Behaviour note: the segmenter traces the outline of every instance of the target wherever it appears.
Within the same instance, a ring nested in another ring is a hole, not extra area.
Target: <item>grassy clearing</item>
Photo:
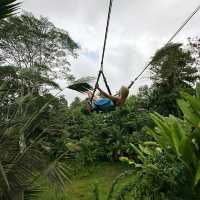
[[[95,184],[97,184],[99,189],[100,197],[101,200],[105,200],[111,187],[113,181],[116,177],[128,168],[119,163],[97,163],[96,165],[89,167],[88,168],[83,170],[79,175],[74,177],[71,184],[66,185],[66,191],[70,200],[94,200],[94,194],[93,192]],[[122,184],[126,183],[125,182],[124,180]]]
[[[123,164],[115,162],[116,163],[106,162],[100,162],[79,170],[71,179],[71,183],[66,184],[66,193],[64,194],[57,192],[52,188],[48,188],[44,191],[38,194],[38,200],[89,200],[93,200],[95,199],[94,190],[96,184],[98,187],[99,192],[100,196],[100,200],[106,200],[107,197],[112,185],[114,179],[123,172],[128,169],[128,167],[123,165]],[[132,179],[134,177],[128,177],[122,180],[121,180],[119,185],[115,188],[115,193],[125,184],[126,184],[128,180]]]

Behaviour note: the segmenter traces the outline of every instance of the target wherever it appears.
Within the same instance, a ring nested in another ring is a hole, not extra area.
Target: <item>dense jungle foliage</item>
[[[93,191],[93,199],[140,200],[179,200],[200,199],[200,88],[199,79],[200,41],[198,37],[188,39],[188,44],[172,43],[156,52],[152,59],[150,70],[153,84],[149,86],[141,86],[137,95],[130,95],[125,105],[107,113],[97,113],[85,114],[80,110],[85,102],[77,97],[69,106],[66,98],[61,95],[62,90],[56,80],[63,79],[68,83],[75,79],[70,70],[69,58],[77,58],[79,46],[69,35],[67,31],[62,30],[56,27],[45,17],[37,18],[29,13],[23,13],[19,15],[12,15],[20,4],[5,0],[0,8],[0,152],[0,199],[4,200],[45,199],[49,200],[54,199],[59,200],[70,199],[66,188],[71,184],[73,177],[79,175],[84,168],[90,169],[93,164],[101,166],[105,162],[114,165],[122,164],[125,168],[118,170],[121,174],[114,179],[107,194],[103,194],[103,198],[98,184],[92,185]],[[122,185],[118,187],[122,180]]]

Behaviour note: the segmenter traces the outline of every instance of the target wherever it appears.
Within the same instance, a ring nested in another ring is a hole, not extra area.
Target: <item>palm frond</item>
[[[29,199],[37,197],[38,189],[34,187],[41,184],[36,181],[43,175],[54,185],[58,186],[58,188],[64,188],[65,182],[64,182],[68,177],[68,170],[63,163],[59,162],[58,159],[54,160],[49,160],[49,156],[43,148],[42,148],[45,144],[42,137],[46,129],[42,131],[33,139],[28,139],[27,134],[28,136],[32,132],[33,126],[36,122],[40,115],[46,108],[52,100],[51,99],[40,108],[36,109],[37,113],[36,114],[35,110],[33,114],[29,115],[27,111],[23,109],[23,113],[16,114],[12,119],[12,121],[0,122],[1,133],[0,138],[0,199],[5,199],[10,200],[19,195],[23,194],[25,196]],[[37,98],[32,97],[27,95],[19,100],[16,105],[16,113],[24,104],[29,105],[33,105],[37,102]],[[26,145],[24,150],[20,151],[19,143],[19,139],[20,135],[26,133]]]
[[[16,3],[16,0],[1,0],[0,5],[0,20],[10,16],[14,14],[15,14],[15,11],[20,7],[18,6],[22,3]]]
[[[44,76],[39,72],[32,70],[34,69],[28,68],[23,68],[25,69],[21,69],[19,75],[20,73],[20,77],[24,78],[29,84],[34,85],[37,87],[44,85],[46,85],[54,88],[55,89],[59,89],[59,90],[61,89],[57,83],[50,78],[48,78]]]
[[[94,82],[94,77],[85,77],[81,78],[75,81],[70,85],[69,84],[68,88],[79,92],[82,93],[86,92],[90,90],[93,90],[93,88],[90,84],[93,80]]]
[[[10,187],[7,177],[6,173],[2,164],[0,160],[0,173],[6,185],[8,190],[10,189]]]
[[[45,191],[46,188],[41,186],[41,185],[37,186],[33,186],[29,188],[24,193],[24,200],[38,200],[40,195],[41,195],[41,193]]]
[[[64,200],[69,199],[68,196],[69,195],[65,193],[67,192],[62,192],[51,186],[46,187],[46,189],[40,192],[34,196],[32,195],[27,196],[27,198],[25,195],[27,194],[24,195],[25,197],[24,200],[41,200],[39,199],[46,200]]]
[[[57,188],[61,191],[64,191],[66,181],[70,182],[68,171],[68,169],[66,167],[63,163],[57,160],[50,163],[45,170],[43,175],[46,177],[48,182],[53,186]]]

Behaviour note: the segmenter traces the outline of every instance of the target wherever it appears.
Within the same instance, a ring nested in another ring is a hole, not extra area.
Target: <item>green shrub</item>
[[[165,152],[156,151],[151,154],[145,155],[141,162],[141,164],[137,164],[136,173],[133,179],[127,184],[123,187],[121,191],[117,194],[119,200],[124,199],[131,196],[131,199],[144,200],[181,200],[185,199],[186,200],[191,199],[192,195],[192,187],[190,187],[192,181],[190,177],[188,172],[182,162],[174,157],[169,157]]]

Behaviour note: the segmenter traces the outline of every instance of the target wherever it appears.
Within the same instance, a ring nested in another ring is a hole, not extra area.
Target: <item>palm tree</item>
[[[19,7],[20,3],[16,3],[16,0],[1,0],[0,7],[0,20],[1,20],[14,14],[15,12]]]
[[[89,77],[83,77],[79,79],[72,82],[68,87],[68,88],[76,91],[82,93],[86,92],[90,90],[93,90],[93,88],[90,83],[94,80],[94,77],[93,77],[87,76]]]
[[[30,110],[36,103],[38,97],[34,97],[31,95],[26,95],[28,96],[18,98],[15,110],[11,117],[6,120],[0,122],[0,130],[1,128],[0,140],[0,199],[5,200],[23,200],[37,189],[40,185],[37,181],[42,177],[46,178],[51,183],[59,188],[64,189],[64,184],[67,177],[67,171],[60,159],[65,158],[65,153],[62,154],[52,159],[49,158],[49,148],[46,141],[46,134],[52,133],[51,127],[47,127],[39,131],[35,135],[35,130],[41,120],[46,109],[48,108],[50,101],[45,103],[40,109],[35,108],[31,115]],[[0,95],[5,95],[2,91]],[[6,108],[9,110],[10,105]]]

